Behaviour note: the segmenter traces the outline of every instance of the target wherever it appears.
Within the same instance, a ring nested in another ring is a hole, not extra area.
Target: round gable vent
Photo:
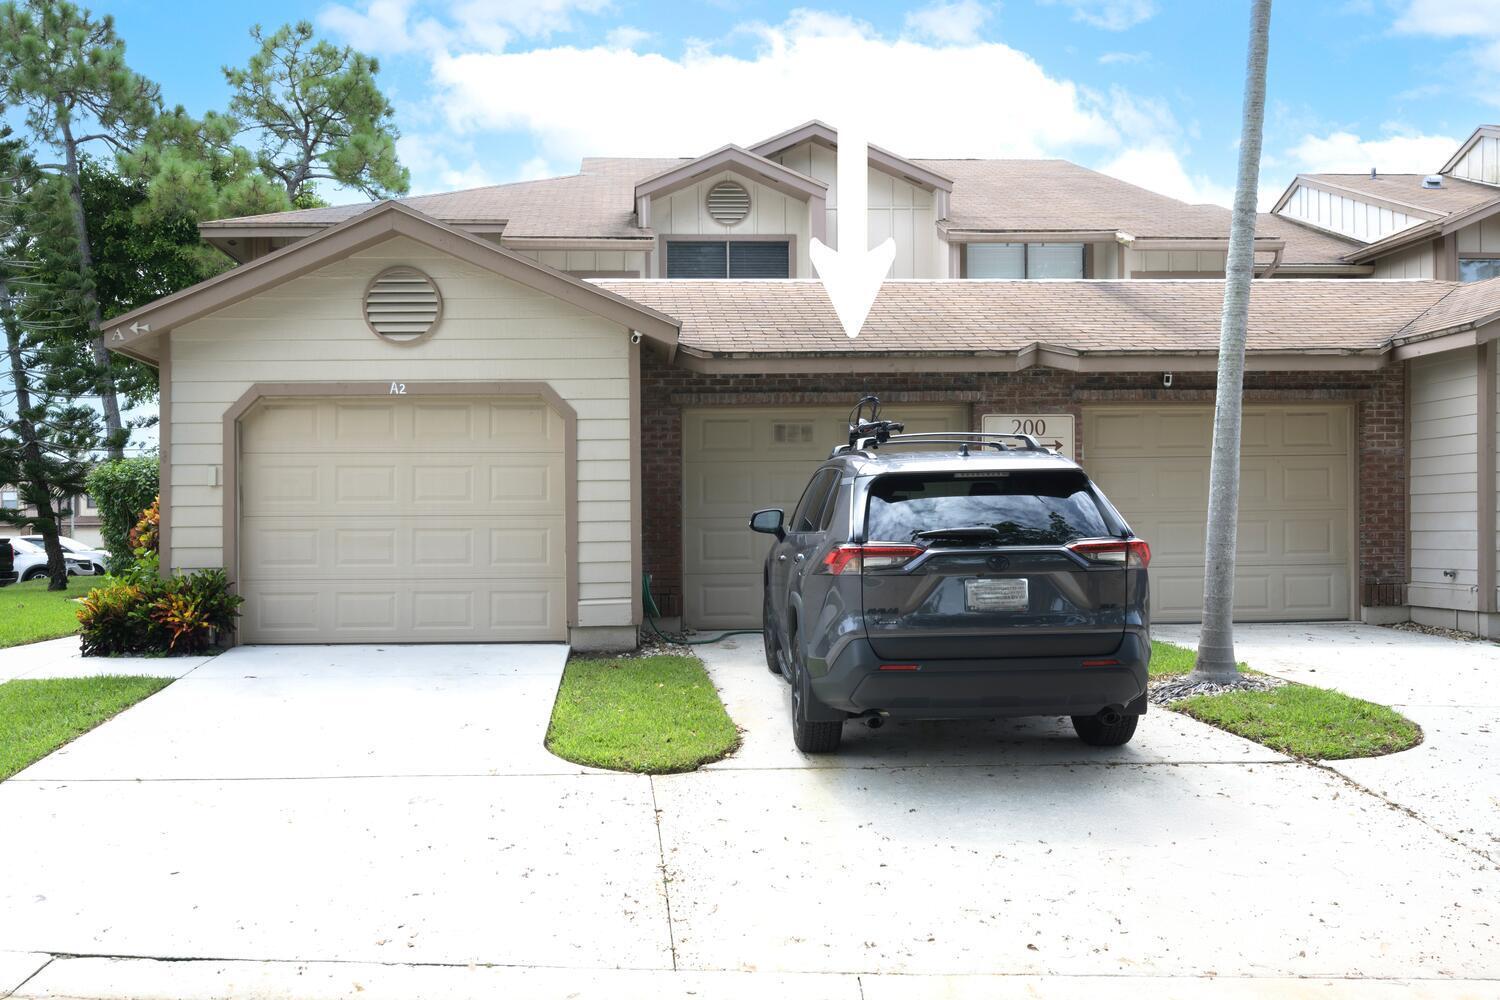
[[[706,198],[708,212],[715,221],[724,225],[734,225],[744,220],[750,209],[750,194],[744,186],[735,181],[725,180],[714,185],[709,191]]]
[[[435,283],[426,275],[412,267],[392,267],[379,274],[370,285],[365,295],[364,310],[366,321],[371,330],[384,339],[398,343],[411,343],[427,337],[436,326],[441,315],[441,298]]]

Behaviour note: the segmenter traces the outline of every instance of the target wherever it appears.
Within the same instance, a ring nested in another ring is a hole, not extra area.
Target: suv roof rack
[[[961,455],[967,455],[971,449],[990,448],[999,451],[1032,451],[1052,454],[1052,450],[1044,446],[1032,435],[1011,433],[945,431],[941,432],[890,434],[879,440],[873,436],[861,437],[847,445],[836,446],[832,456],[861,452],[869,454],[883,447],[904,446],[956,445]]]
[[[868,395],[861,398],[850,412],[848,443],[834,447],[829,457],[854,453],[870,453],[883,446],[957,445],[961,455],[968,455],[970,448],[982,449],[987,447],[1002,451],[1039,451],[1050,454],[1051,450],[1041,445],[1033,435],[1019,433],[969,432],[963,431],[904,433],[904,422],[880,418],[880,401],[877,396]]]

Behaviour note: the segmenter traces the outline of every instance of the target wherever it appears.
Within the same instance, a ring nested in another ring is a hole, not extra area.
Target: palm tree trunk
[[[1271,0],[1253,0],[1236,191],[1231,225],[1222,315],[1205,550],[1204,600],[1201,631],[1193,679],[1234,682],[1237,676],[1233,639],[1233,616],[1244,368],[1250,298],[1254,264],[1254,241],[1264,114]]]

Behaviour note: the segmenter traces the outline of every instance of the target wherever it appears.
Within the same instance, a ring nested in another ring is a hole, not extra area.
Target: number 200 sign
[[[1075,419],[1072,414],[1060,413],[1012,413],[998,414],[983,414],[981,428],[985,433],[1025,434],[1034,437],[1044,446],[1052,449],[1069,458],[1074,457]]]

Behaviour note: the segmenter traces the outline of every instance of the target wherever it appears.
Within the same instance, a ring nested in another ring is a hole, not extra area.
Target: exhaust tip
[[[881,728],[885,723],[884,718],[878,715],[871,715],[866,720],[866,725],[872,730]]]

